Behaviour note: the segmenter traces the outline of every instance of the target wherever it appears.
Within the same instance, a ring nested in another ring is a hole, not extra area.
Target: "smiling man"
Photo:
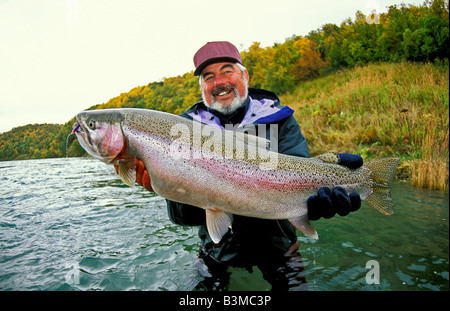
[[[302,134],[299,126],[293,115],[294,111],[286,106],[281,106],[280,101],[275,93],[263,89],[248,88],[249,76],[247,69],[243,66],[241,57],[235,46],[228,42],[209,42],[198,50],[194,57],[195,73],[198,77],[203,100],[197,103],[180,115],[224,130],[229,125],[238,130],[252,128],[255,135],[267,137],[280,153],[302,157],[310,157],[306,139]],[[200,290],[226,290],[229,280],[229,267],[245,267],[250,273],[255,265],[260,269],[264,278],[272,285],[272,290],[305,289],[302,259],[298,251],[299,247],[295,227],[287,220],[272,220],[233,215],[233,222],[231,227],[218,243],[214,243],[209,234],[206,225],[205,211],[197,207],[167,200],[168,214],[173,223],[185,226],[199,226],[199,236],[201,240],[201,249],[199,257],[199,271],[202,275],[202,280],[196,288]],[[362,203],[358,194],[348,194],[340,187],[332,189],[326,188],[322,189],[308,200],[309,219],[330,218],[337,213],[343,216],[359,208]],[[137,182],[152,192],[151,181],[142,161],[136,160]],[[355,167],[362,166],[362,158],[356,155],[344,155],[340,164]],[[264,128],[267,133],[257,133],[260,125],[271,125]],[[277,136],[270,132],[275,128]]]
[[[248,95],[248,88],[247,88],[249,77],[248,72],[244,67],[239,67],[239,63],[233,64],[222,62],[209,65],[204,69],[200,83],[203,101],[211,108],[224,114],[227,115],[233,112],[244,103]]]

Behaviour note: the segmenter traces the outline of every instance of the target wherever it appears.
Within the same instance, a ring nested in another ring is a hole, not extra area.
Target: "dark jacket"
[[[270,220],[234,215],[232,227],[221,240],[219,244],[214,244],[210,237],[206,228],[206,222],[205,211],[198,207],[167,200],[168,214],[173,223],[185,226],[200,226],[199,233],[204,252],[215,260],[226,264],[238,266],[249,266],[258,264],[262,260],[267,260],[271,257],[282,256],[297,239],[295,229],[288,220]],[[265,90],[249,88],[249,99],[229,117],[207,107],[202,101],[197,103],[188,110],[182,113],[181,116],[192,119],[199,119],[203,122],[217,127],[224,127],[228,124],[247,124],[237,130],[244,130],[251,126],[259,124],[276,124],[278,129],[278,153],[303,157],[309,157],[309,152],[306,141],[294,116],[292,108],[280,106],[280,101],[276,94]],[[270,126],[266,126],[266,136],[273,143],[274,138],[270,134]]]

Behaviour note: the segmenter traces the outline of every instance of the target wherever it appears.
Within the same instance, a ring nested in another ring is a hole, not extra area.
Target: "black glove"
[[[355,192],[348,194],[344,188],[340,187],[336,187],[331,190],[329,187],[321,187],[316,195],[312,196],[307,200],[308,216],[310,220],[317,220],[322,217],[326,219],[332,218],[337,214],[344,216],[359,209],[361,205],[361,199],[358,193]]]
[[[326,219],[332,218],[337,214],[344,216],[359,209],[361,205],[361,199],[358,193],[355,192],[348,194],[344,188],[338,187],[331,189],[327,187],[323,187],[318,190],[317,195],[313,195],[307,199],[308,216],[310,220],[317,220],[322,217]],[[357,169],[363,165],[363,160],[361,156],[353,154],[342,153],[338,154],[340,159],[339,164],[350,168],[351,169]]]
[[[340,160],[340,162],[338,164],[345,166],[351,169],[356,169],[362,166],[363,164],[363,159],[360,155],[345,153],[338,153],[337,155],[339,156]]]

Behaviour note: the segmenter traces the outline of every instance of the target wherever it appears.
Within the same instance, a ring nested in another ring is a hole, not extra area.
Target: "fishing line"
[[[316,247],[314,246],[310,247],[312,248],[313,262],[312,260],[313,266],[313,271],[314,275],[313,284],[313,288],[315,289],[317,285],[316,282],[316,255],[315,257]]]
[[[73,132],[69,134],[66,139],[66,143],[65,154],[65,158],[67,158],[68,144],[68,140],[70,136],[70,135],[75,134]]]

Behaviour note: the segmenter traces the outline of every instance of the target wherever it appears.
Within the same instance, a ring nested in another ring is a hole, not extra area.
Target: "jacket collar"
[[[203,101],[198,102],[184,113],[183,114],[188,116],[203,123],[223,129],[226,124],[240,124],[241,127],[251,124],[267,124],[280,121],[292,115],[294,111],[286,106],[284,107],[280,106],[280,101],[278,97],[275,93],[266,90],[253,88],[249,88],[249,95],[245,103],[240,107],[231,115],[225,115],[206,106]]]

